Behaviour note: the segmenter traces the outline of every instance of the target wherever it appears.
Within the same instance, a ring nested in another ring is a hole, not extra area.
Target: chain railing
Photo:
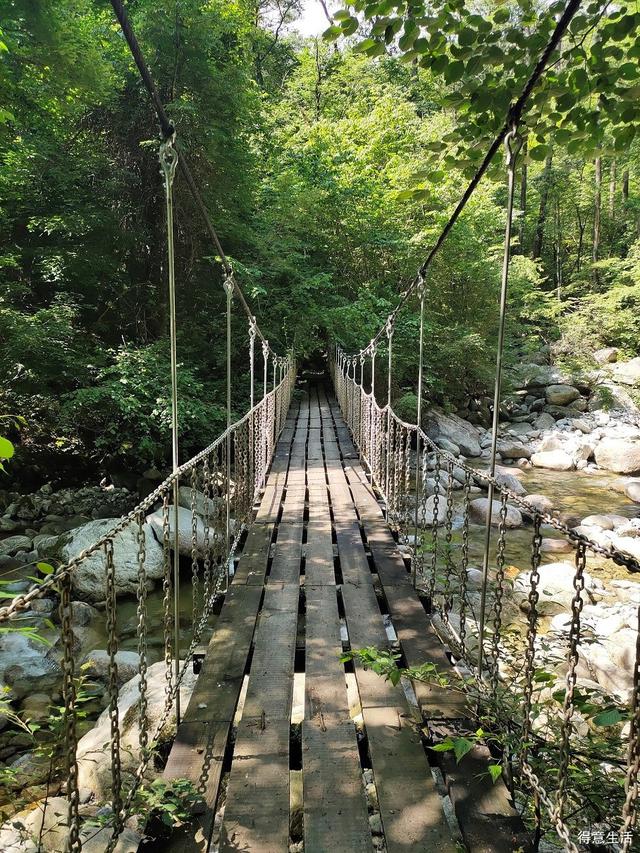
[[[130,814],[135,795],[145,776],[159,736],[169,722],[176,724],[176,699],[197,646],[202,642],[214,604],[227,585],[233,570],[234,557],[244,531],[252,524],[255,504],[264,486],[279,435],[283,429],[295,382],[295,368],[292,358],[277,359],[279,382],[242,418],[228,427],[212,444],[177,469],[127,515],[118,521],[104,536],[0,610],[0,622],[10,626],[12,618],[26,613],[37,599],[53,595],[59,598],[64,708],[64,754],[66,758],[66,791],[69,804],[67,851],[82,850],[81,819],[79,813],[77,718],[83,707],[78,705],[78,660],[72,624],[74,577],[88,560],[99,561],[104,578],[105,598],[104,624],[107,641],[108,664],[107,691],[110,732],[108,750],[111,773],[111,799],[113,834],[106,853],[112,852]],[[138,715],[140,762],[132,777],[123,778],[121,737],[120,680],[118,670],[117,578],[120,561],[122,534],[129,530],[137,545]],[[148,718],[148,633],[147,594],[160,574],[149,558],[152,538],[162,553],[163,629],[163,652],[166,698],[160,720],[150,732]],[[190,567],[192,640],[180,660],[176,662],[173,630],[175,601],[174,578],[186,574]],[[174,542],[178,544],[182,565],[176,570]],[[180,496],[177,512],[171,502],[175,493]],[[172,526],[178,521],[177,536]]]
[[[480,702],[491,703],[504,727],[516,732],[517,750],[503,757],[510,771],[547,811],[549,820],[568,851],[579,851],[580,778],[585,742],[595,734],[577,675],[582,654],[594,640],[593,630],[580,616],[586,600],[585,573],[587,554],[609,560],[631,572],[640,572],[640,562],[616,548],[597,543],[514,492],[495,477],[440,448],[422,429],[399,418],[389,403],[381,407],[374,394],[376,352],[369,350],[370,371],[362,358],[347,356],[337,347],[330,365],[336,396],[356,446],[385,507],[387,521],[410,557],[414,582],[427,593],[434,622],[442,638],[470,676],[465,686]],[[591,767],[607,792],[612,792],[610,807],[620,806],[617,815],[609,812],[603,818],[620,851],[631,851],[637,811],[640,752],[640,643],[638,639],[632,670],[633,685],[629,703],[617,700],[613,741],[600,766]],[[558,640],[552,664],[549,659],[549,621],[542,618],[541,596],[549,597],[540,576],[543,524],[563,535],[575,553],[568,630]],[[523,630],[506,629],[504,609],[515,587],[507,572],[507,552],[516,531],[507,526],[511,506],[517,508],[529,524],[518,529],[518,552],[522,558],[528,538],[530,571],[518,574],[518,600]],[[491,553],[486,594],[486,625],[480,626],[478,579],[481,572],[470,567],[471,533],[475,535],[474,549],[479,562],[487,513],[496,537]],[[590,689],[591,714],[611,706],[610,697]],[[493,504],[472,507],[471,494],[492,487]],[[635,627],[640,629],[640,606]]]

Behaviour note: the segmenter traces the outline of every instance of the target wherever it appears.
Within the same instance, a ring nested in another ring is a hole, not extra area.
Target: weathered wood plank
[[[251,853],[284,853],[288,850],[290,785],[289,780],[289,719],[251,718],[244,716],[239,726],[228,790],[219,850],[223,853],[234,851],[247,851]]]

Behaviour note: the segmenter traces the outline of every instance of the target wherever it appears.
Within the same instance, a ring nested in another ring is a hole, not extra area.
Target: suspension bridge
[[[159,119],[167,222],[173,418],[173,471],[167,479],[97,542],[0,610],[0,620],[7,623],[46,594],[58,596],[63,671],[65,780],[68,809],[64,850],[79,852],[90,835],[80,806],[79,699],[72,619],[73,577],[86,560],[100,558],[104,569],[110,738],[98,761],[107,762],[110,777],[108,853],[117,849],[143,786],[160,772],[165,780],[188,780],[199,795],[198,808],[163,844],[170,851],[389,851],[492,851],[535,850],[545,825],[564,849],[578,853],[576,795],[569,780],[580,755],[577,673],[584,633],[581,617],[588,554],[598,555],[638,573],[640,564],[616,548],[604,548],[509,490],[495,475],[516,160],[520,149],[519,124],[529,98],[580,4],[569,1],[524,89],[418,273],[376,336],[359,352],[347,355],[337,343],[328,352],[328,375],[298,376],[294,354],[277,355],[259,328],[219,240],[120,0],[111,1]],[[421,428],[424,325],[430,264],[503,143],[506,147],[508,193],[490,467],[478,470],[438,447]],[[215,442],[186,463],[179,464],[174,260],[173,183],[179,167],[222,262],[227,300],[227,429]],[[538,693],[546,683],[539,615],[542,526],[552,527],[575,548],[574,596],[558,690],[555,736],[545,740],[536,729]],[[640,639],[634,664],[634,690],[618,755],[604,755],[601,776],[612,786],[610,824],[616,831],[616,851],[634,850],[640,759]],[[136,703],[124,707],[118,671],[117,536],[131,530],[138,543]],[[514,648],[506,642],[502,615],[507,586],[507,514],[510,505],[520,506],[531,520],[526,626]],[[155,508],[162,517],[163,708],[151,724],[147,598],[150,581],[145,520]],[[416,423],[403,422],[392,409],[393,335],[398,313],[417,302],[420,319]],[[231,420],[231,320],[235,297],[247,316],[250,399],[246,416]],[[469,588],[470,493],[478,484],[488,491],[479,610]],[[131,723],[132,706],[138,746],[135,767],[124,760],[123,726]],[[462,477],[461,531],[454,537],[454,473]],[[386,403],[377,398],[376,359],[385,355]],[[180,519],[180,486],[190,494],[188,533]],[[477,731],[486,707],[494,708],[493,731]],[[392,652],[382,678],[374,650]],[[180,696],[191,673],[198,675],[187,702]],[[189,614],[180,603],[183,586],[191,585]],[[465,743],[465,759],[458,763],[455,740]],[[392,677],[396,661],[407,671],[402,678]],[[189,644],[182,648],[185,624],[189,625]],[[532,805],[516,809],[518,794]]]

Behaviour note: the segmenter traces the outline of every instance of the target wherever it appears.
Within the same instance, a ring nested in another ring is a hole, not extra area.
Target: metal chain
[[[460,644],[465,656],[467,652],[466,639],[466,620],[467,598],[469,550],[469,530],[470,496],[471,480],[470,475],[466,472],[463,490],[463,516],[462,539],[460,570],[459,632]]]
[[[507,498],[503,493],[499,513],[498,536],[496,558],[496,571],[494,597],[494,608],[492,642],[492,654],[490,663],[491,683],[493,695],[497,693],[499,677],[499,664],[502,623],[502,602],[504,590],[505,569],[506,523],[508,509]]]
[[[63,675],[62,688],[64,707],[64,738],[67,767],[67,784],[68,816],[67,820],[69,831],[65,847],[65,853],[78,853],[82,847],[79,830],[79,797],[77,751],[75,662],[74,657],[74,638],[72,627],[71,579],[66,575],[60,585],[60,598],[59,611],[63,651],[62,668]]]
[[[192,589],[192,624],[196,625],[199,605],[199,562],[198,527],[198,516],[196,512],[197,504],[197,469],[193,468],[191,474],[190,504],[191,516],[191,527]]]
[[[434,473],[434,496],[432,518],[432,544],[431,571],[429,587],[429,594],[433,606],[436,591],[437,573],[438,543],[439,527],[439,501],[440,479],[440,458],[436,453]]]
[[[580,641],[581,613],[584,605],[583,594],[585,585],[586,553],[584,546],[580,546],[576,552],[575,561],[576,571],[573,579],[574,593],[571,605],[572,618],[569,633],[568,668],[566,679],[566,686],[563,707],[563,719],[561,728],[560,751],[556,808],[554,812],[555,821],[562,821],[567,789],[568,773],[570,758],[570,737],[573,730],[574,694],[577,678],[576,669],[579,658],[578,646]]]
[[[144,526],[144,515],[138,515],[137,534],[138,555],[137,618],[138,647],[139,665],[139,740],[142,753],[148,748],[148,736],[147,671],[148,667],[147,652],[147,587],[146,564],[146,542]]]
[[[622,821],[621,834],[624,839],[622,849],[623,853],[627,853],[631,848],[631,834],[636,823],[637,817],[636,802],[637,804],[640,769],[640,605],[637,616],[637,631],[633,681],[634,687],[632,697],[632,713],[630,727],[625,784],[625,799],[622,811]]]
[[[171,610],[172,596],[172,569],[170,541],[169,504],[169,492],[163,494],[162,513],[163,569],[163,630],[165,673],[165,693],[168,701],[171,694],[173,676],[172,671],[172,662],[173,658],[172,639],[173,618]]]
[[[540,581],[539,567],[541,560],[541,547],[542,539],[540,514],[535,514],[534,519],[534,530],[532,538],[531,555],[531,569],[528,596],[528,614],[527,643],[525,651],[525,665],[523,699],[523,727],[521,759],[523,765],[527,759],[528,747],[528,742],[531,730],[531,715],[533,691],[533,681],[535,669],[535,650],[538,622],[538,613],[537,608],[540,595],[538,588]]]
[[[443,595],[443,614],[445,619],[448,619],[448,613],[451,607],[452,543],[453,500],[453,482],[454,478],[453,474],[454,468],[451,462],[447,468],[447,483],[446,500],[445,523],[445,571]]]
[[[119,694],[118,671],[116,657],[118,649],[117,630],[117,619],[115,570],[112,541],[105,544],[106,572],[106,607],[107,651],[109,659],[109,673],[108,686],[110,729],[110,743],[112,782],[112,798],[114,819],[118,828],[119,815],[122,805],[122,791],[120,745],[119,711],[118,704]]]

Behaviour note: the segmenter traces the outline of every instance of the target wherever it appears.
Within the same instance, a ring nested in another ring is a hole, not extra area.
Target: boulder
[[[615,347],[607,347],[598,350],[593,353],[593,357],[596,362],[601,365],[616,362],[618,358],[618,349]]]
[[[570,563],[556,562],[539,566],[540,579],[538,589],[540,596],[537,609],[541,615],[554,615],[570,609],[575,591],[573,585],[576,568]],[[528,609],[528,597],[530,586],[530,572],[522,572],[515,578],[513,588],[513,596],[522,609]],[[591,594],[596,588],[596,584],[593,578],[584,572],[585,588],[582,599],[587,603],[592,598]]]
[[[629,474],[640,472],[640,439],[604,437],[597,445],[595,449],[595,460],[599,467],[618,473]]]
[[[584,434],[588,434],[593,431],[593,427],[586,419],[578,418],[574,419],[572,425],[574,429],[578,430]]]
[[[614,524],[610,516],[602,514],[596,514],[585,517],[580,524],[587,527],[597,527],[603,530],[613,530]]]
[[[562,374],[558,369],[547,364],[540,365],[530,363],[518,365],[513,371],[514,377],[514,382],[517,387],[526,389],[537,388],[542,388],[554,384],[563,383],[568,377]]]
[[[61,671],[53,647],[46,644],[53,644],[57,638],[57,631],[49,629],[44,629],[39,631],[46,643],[39,642],[25,634],[12,631],[0,635],[0,683],[8,685],[16,699],[25,696],[32,692],[43,692],[50,686],[57,684]]]
[[[138,585],[138,560],[137,525],[129,524],[124,530],[115,535],[113,542],[116,592],[118,596],[136,593]],[[89,602],[96,602],[105,600],[105,583],[106,561],[103,548],[98,550],[80,562],[71,575],[73,591],[77,597]],[[118,519],[103,519],[90,522],[60,537],[64,542],[61,553],[62,560],[66,563],[107,533],[116,523]],[[146,572],[149,580],[153,581],[163,577],[163,554],[161,545],[156,541],[151,526],[144,525],[146,552]]]
[[[454,443],[445,437],[444,436],[440,436],[435,439],[435,443],[443,450],[457,457],[460,455],[460,449],[457,444]]]
[[[29,537],[20,535],[14,535],[1,540],[0,541],[0,555],[14,556],[21,551],[30,551],[32,548],[32,541]]]
[[[499,440],[497,444],[498,451],[503,459],[529,459],[531,456],[531,451],[523,444],[517,440],[504,437]]]
[[[425,505],[426,511],[425,522],[427,527],[434,527],[434,521],[435,495],[431,495],[427,500]],[[435,520],[437,524],[443,524],[446,519],[447,502],[445,494],[439,494],[437,516]]]
[[[531,458],[532,463],[536,467],[554,470],[566,471],[574,469],[574,462],[570,455],[562,450],[551,450],[534,453]]]
[[[640,482],[634,481],[627,484],[625,488],[625,492],[626,496],[636,503],[640,503]]]
[[[425,431],[434,442],[439,438],[443,438],[456,445],[462,454],[468,457],[479,457],[481,453],[478,432],[474,426],[456,415],[447,415],[436,410],[432,410],[424,417]]]
[[[85,655],[81,662],[84,667],[85,674],[90,678],[106,683],[109,679],[109,655],[107,651],[96,649]],[[139,657],[137,653],[132,651],[118,651],[115,656],[115,662],[117,667],[118,683],[123,684],[131,679],[138,673]]]
[[[183,507],[178,507],[178,545],[180,555],[191,556],[192,550],[192,519],[191,510]],[[158,510],[147,517],[147,522],[151,527],[158,541],[162,543],[163,533],[163,510]],[[196,518],[196,542],[199,553],[203,555],[205,547],[205,525],[199,514]],[[175,517],[173,505],[169,506],[169,524],[170,548],[174,549],[174,529]],[[212,548],[213,539],[212,534],[209,541]]]
[[[218,502],[211,498],[207,498],[202,492],[196,490],[195,499],[195,510],[198,515],[204,517],[208,513],[210,519],[214,518],[221,507]],[[191,488],[187,486],[181,486],[179,489],[179,506],[190,511],[192,498]]]
[[[5,853],[61,853],[66,847],[68,832],[67,822],[68,816],[68,803],[66,797],[48,797],[17,813],[0,827],[0,849]],[[103,853],[109,843],[113,830],[109,825],[99,830],[94,824],[81,828],[82,853]],[[114,853],[136,853],[143,836],[126,826],[114,847]]]
[[[504,468],[495,470],[496,471],[494,476],[499,485],[505,488],[516,495],[521,496],[526,494],[526,490],[517,475]]]
[[[489,502],[488,498],[477,498],[470,502],[469,509],[470,515],[470,519],[478,523],[486,523],[486,519],[489,506]],[[518,508],[507,505],[506,528],[516,528],[521,526],[523,522],[522,516]],[[491,522],[492,526],[498,526],[500,522],[501,501],[497,500],[493,500],[491,510]]]
[[[93,791],[98,801],[109,800],[112,782],[110,762],[105,760],[105,744],[110,743],[110,727],[109,708],[99,716],[94,728],[82,737],[78,744],[78,787]],[[118,703],[121,736],[120,753],[121,757],[123,782],[125,786],[130,782],[138,766],[140,753],[139,730],[139,676],[137,675],[121,688]],[[166,696],[165,663],[161,661],[150,666],[147,673],[148,683],[147,697],[148,703],[147,713],[150,736],[153,737],[163,715]],[[181,707],[186,709],[197,678],[189,665],[186,670],[180,689]],[[174,708],[156,739],[159,746],[169,741],[175,733],[176,723]],[[162,772],[155,770],[151,761],[145,778],[152,779]]]
[[[546,496],[541,494],[528,494],[526,498],[527,503],[540,513],[549,514],[553,512],[554,505],[552,500]],[[523,514],[527,514],[526,510],[522,509]]]
[[[623,384],[632,386],[640,384],[640,356],[625,362],[618,362],[611,370],[614,380]]]
[[[548,405],[565,406],[572,402],[580,397],[580,392],[574,386],[565,384],[553,384],[546,387],[545,392],[545,397]]]
[[[568,553],[572,552],[574,546],[570,540],[557,538],[543,538],[542,540],[540,549],[541,553],[560,554]]]
[[[543,412],[536,418],[535,425],[536,429],[541,430],[547,430],[555,428],[555,420],[552,415],[547,412]]]

